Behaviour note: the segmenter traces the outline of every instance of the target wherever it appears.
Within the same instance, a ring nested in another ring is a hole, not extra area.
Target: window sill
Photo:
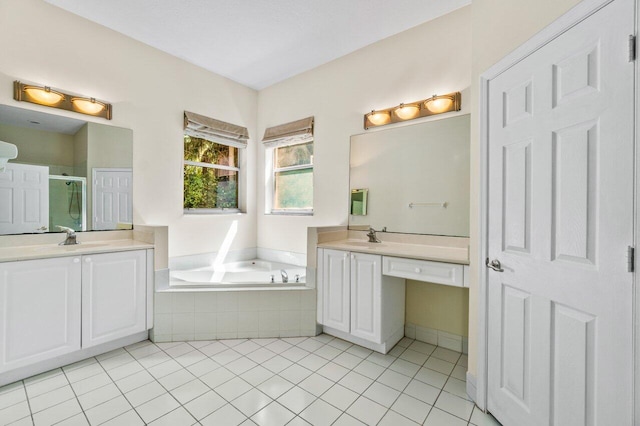
[[[186,215],[246,215],[246,212],[244,212],[239,209],[183,209],[183,214]]]
[[[277,211],[273,211],[265,213],[265,215],[284,216],[313,216],[313,210],[297,210],[299,211],[291,210],[281,210]]]

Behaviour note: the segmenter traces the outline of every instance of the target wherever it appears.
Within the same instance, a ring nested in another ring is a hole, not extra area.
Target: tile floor
[[[386,356],[325,334],[310,338],[248,339],[163,343],[155,344],[145,341],[5,386],[0,388],[0,425],[165,425],[169,426],[196,425],[389,425],[397,426],[421,424],[435,426],[499,425],[493,418],[480,412],[465,394],[466,355],[405,338]]]

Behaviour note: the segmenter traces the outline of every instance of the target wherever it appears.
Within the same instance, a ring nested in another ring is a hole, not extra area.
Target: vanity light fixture
[[[378,111],[372,110],[370,113],[366,114],[366,120],[368,119],[373,125],[377,126],[387,124],[389,123],[391,119],[389,111]]]
[[[51,107],[103,118],[110,120],[112,117],[112,108],[111,104],[105,102],[99,101],[94,98],[69,94],[58,90],[54,90],[47,86],[42,86],[34,84],[26,84],[19,81],[14,81],[14,99],[18,101],[23,101],[45,106]]]
[[[461,108],[461,96],[460,91],[443,95],[434,95],[430,98],[419,101],[408,103],[402,103],[395,107],[379,110],[374,110],[364,115],[364,128],[365,130],[370,128],[409,120],[454,111],[459,111]]]

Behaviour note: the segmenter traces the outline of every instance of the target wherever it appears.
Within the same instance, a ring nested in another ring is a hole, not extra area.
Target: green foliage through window
[[[185,135],[184,140],[184,209],[191,209],[238,208],[238,177],[239,171],[238,152],[237,148]]]

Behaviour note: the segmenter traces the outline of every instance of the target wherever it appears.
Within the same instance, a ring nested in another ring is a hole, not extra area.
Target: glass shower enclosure
[[[86,222],[86,178],[82,177],[61,175],[49,175],[49,230],[54,232],[59,230],[58,226],[63,226],[71,228],[77,231],[85,231],[87,227]]]

